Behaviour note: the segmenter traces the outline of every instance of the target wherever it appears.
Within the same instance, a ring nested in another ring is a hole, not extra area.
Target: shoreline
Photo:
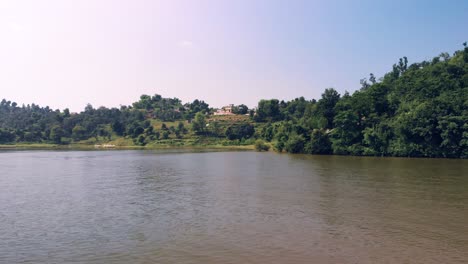
[[[0,144],[0,150],[67,150],[146,150],[169,149],[199,149],[234,150],[247,151],[251,150],[255,150],[254,145],[229,146],[217,145],[188,145],[184,146],[176,145],[161,145],[139,146],[117,145],[108,146],[96,145],[74,144],[63,145],[53,144],[15,144],[11,145],[5,144]]]
[[[0,151],[7,150],[59,150],[82,151],[86,151],[97,150],[101,151],[122,150],[202,150],[223,151],[221,150],[230,151],[255,151],[255,145],[230,145],[226,146],[222,145],[172,145],[166,144],[141,146],[123,145],[113,145],[110,147],[102,147],[102,145],[74,144],[63,145],[42,143],[30,144],[0,144]],[[466,160],[468,159],[462,158],[432,157],[419,157],[397,156],[380,156],[358,155],[345,155],[333,154],[329,155],[311,154],[306,154],[302,153],[293,155],[331,156],[344,157],[357,157],[380,158],[392,158],[415,159],[433,159],[456,160]],[[274,152],[280,154],[288,154],[286,153],[279,153],[270,149],[268,152]]]

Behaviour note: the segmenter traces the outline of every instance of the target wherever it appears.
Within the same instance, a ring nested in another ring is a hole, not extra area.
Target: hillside
[[[458,51],[452,56],[446,53],[442,53],[431,60],[409,65],[406,58],[400,59],[398,64],[393,65],[393,69],[378,81],[372,73],[368,79],[361,80],[362,88],[351,95],[346,92],[342,97],[333,89],[326,89],[319,101],[306,101],[302,98],[286,103],[275,100],[261,101],[255,119],[260,122],[271,122],[261,133],[262,137],[274,143],[277,150],[284,150],[294,153],[394,156],[417,157],[468,157],[468,49],[465,42],[463,50]]]
[[[102,107],[96,109],[89,105],[80,113],[75,114],[66,109],[61,111],[35,105],[18,105],[5,99],[0,102],[0,144],[48,143],[59,144],[91,144],[110,143],[121,146],[161,146],[252,145],[257,138],[270,143],[276,150],[295,153],[353,155],[468,158],[468,46],[462,50],[456,51],[452,56],[444,52],[428,61],[410,64],[404,56],[392,69],[379,80],[372,74],[366,79],[361,80],[362,88],[352,94],[346,93],[342,95],[332,88],[326,89],[319,100],[307,100],[302,97],[286,102],[275,99],[259,101],[255,114],[250,110],[250,115],[212,116],[213,110],[205,101],[197,100],[183,104],[178,98],[164,98],[159,95],[142,95],[138,101],[129,106],[123,106],[119,109]],[[247,110],[242,104],[239,108]]]

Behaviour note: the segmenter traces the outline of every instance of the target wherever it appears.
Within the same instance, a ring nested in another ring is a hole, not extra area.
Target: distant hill
[[[278,151],[294,153],[386,156],[468,158],[468,48],[464,43],[464,49],[455,52],[452,56],[444,52],[429,61],[409,64],[405,56],[392,66],[392,70],[379,79],[372,74],[367,78],[361,80],[362,88],[352,94],[346,93],[342,95],[332,88],[326,89],[319,100],[307,100],[302,97],[287,102],[274,99],[260,101],[256,110],[249,110],[243,105],[237,107],[244,114],[234,118],[210,117],[213,111],[205,101],[197,100],[183,104],[178,98],[164,98],[159,95],[142,95],[139,101],[119,109],[101,107],[97,109],[88,104],[82,113],[72,114],[67,109],[61,111],[35,105],[18,105],[5,99],[0,102],[0,144],[41,143],[69,144],[73,143],[92,144],[99,142],[119,142],[131,145],[207,145],[212,144],[235,145],[253,145],[255,139],[266,141]]]

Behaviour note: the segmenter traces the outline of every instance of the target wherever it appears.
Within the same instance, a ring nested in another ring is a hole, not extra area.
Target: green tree
[[[62,128],[59,125],[55,125],[51,127],[50,133],[49,137],[54,143],[59,144],[62,142],[62,138],[64,134],[64,132]]]
[[[269,100],[260,100],[256,113],[254,117],[255,121],[259,122],[272,121],[278,121],[282,118],[281,114],[279,101],[276,99],[273,99]]]
[[[162,136],[163,139],[168,139],[169,137],[169,132],[166,130],[167,131],[163,131]]]
[[[146,137],[143,135],[139,135],[137,139],[136,140],[136,144],[141,146],[145,146],[146,144]]]
[[[205,133],[206,129],[206,124],[205,115],[201,112],[197,112],[194,119],[192,122],[192,129],[195,133],[200,134],[201,134]]]
[[[332,139],[331,137],[333,152],[336,154],[350,154],[357,155],[362,154],[359,152],[359,148],[361,141],[361,132],[359,126],[359,117],[354,112],[347,110],[337,114],[334,120],[335,128],[331,133]]]
[[[218,121],[214,121],[210,124],[211,132],[214,136],[220,136],[222,132],[221,131],[221,127]]]
[[[256,150],[261,152],[262,151],[268,151],[270,148],[270,146],[266,144],[263,140],[259,139],[255,141],[255,148]]]
[[[292,153],[302,153],[304,152],[304,148],[306,144],[306,142],[305,138],[301,135],[294,134],[289,137],[289,138],[286,142],[284,147],[287,152]]]
[[[83,127],[81,125],[77,125],[73,128],[72,132],[72,136],[73,140],[78,141],[86,138],[87,136],[87,130]]]
[[[111,125],[112,130],[118,135],[120,136],[124,135],[125,129],[125,125],[121,122],[118,120],[114,120]]]
[[[318,109],[320,113],[324,116],[327,121],[326,127],[324,127],[329,129],[333,127],[333,120],[335,116],[335,106],[338,102],[340,98],[340,94],[334,89],[333,88],[329,88],[325,90],[326,91],[322,94],[322,98],[318,101]]]
[[[311,141],[306,144],[306,152],[310,153],[311,154],[330,154],[332,153],[332,149],[330,140],[328,135],[325,130],[321,129],[314,129],[312,132],[310,140]]]
[[[236,106],[234,106],[233,111],[234,114],[244,115],[248,113],[249,110],[247,106],[243,104]]]
[[[177,130],[181,133],[185,134],[187,132],[183,122],[179,122],[177,126]]]
[[[251,138],[254,134],[255,133],[255,129],[253,125],[249,124],[242,124],[238,125],[232,125],[227,128],[225,133],[226,137],[230,140],[241,139],[247,139]]]
[[[0,128],[0,143],[11,143],[15,141],[15,134],[11,131],[5,130]]]

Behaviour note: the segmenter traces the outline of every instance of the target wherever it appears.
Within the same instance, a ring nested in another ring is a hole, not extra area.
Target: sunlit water
[[[468,263],[468,160],[374,158],[286,155],[250,152],[205,152],[201,153],[133,151],[0,151],[0,263]]]

